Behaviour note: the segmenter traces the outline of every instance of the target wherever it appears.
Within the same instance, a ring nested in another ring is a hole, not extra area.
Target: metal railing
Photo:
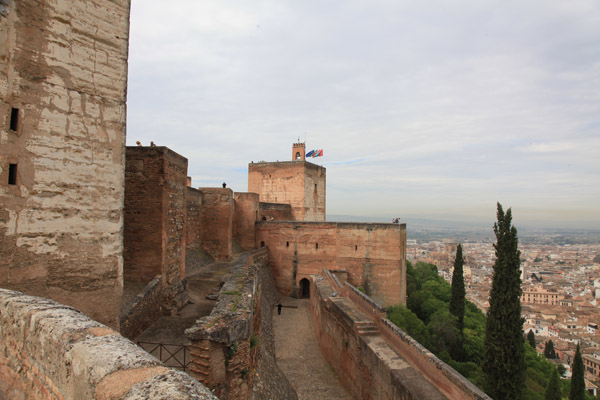
[[[181,345],[140,341],[137,343],[140,347],[160,360],[165,366],[179,369],[185,372],[191,363],[190,350],[190,345]]]

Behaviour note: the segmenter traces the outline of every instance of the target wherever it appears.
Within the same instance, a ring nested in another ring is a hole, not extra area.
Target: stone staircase
[[[351,318],[359,335],[364,336],[373,336],[379,334],[379,330],[375,322],[371,320],[368,316],[349,300],[345,298],[337,297],[339,298],[331,298],[332,302],[349,317]]]
[[[363,336],[372,335],[370,336],[379,334],[379,330],[377,326],[374,322],[370,321],[355,321],[355,326],[359,335],[365,335]]]
[[[208,340],[203,340],[198,343],[191,346],[192,361],[189,367],[189,373],[206,386],[210,383],[210,347]]]

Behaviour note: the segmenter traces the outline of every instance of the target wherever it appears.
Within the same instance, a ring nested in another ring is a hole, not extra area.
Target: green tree
[[[580,350],[580,347],[578,343],[572,366],[572,371],[571,384],[569,398],[571,400],[585,400],[585,392],[584,369],[583,362]]]
[[[533,349],[536,349],[535,335],[533,331],[533,329],[532,329],[528,332],[527,336],[527,340],[530,345]]]
[[[453,274],[452,278],[451,295],[449,306],[450,313],[456,317],[456,323],[458,334],[456,340],[450,348],[450,353],[453,359],[459,361],[465,361],[466,358],[464,346],[464,327],[465,305],[465,290],[463,272],[464,259],[462,252],[462,245],[458,244],[455,257]]]
[[[432,315],[430,322],[428,323],[427,328],[429,335],[429,341],[431,345],[431,349],[434,353],[439,354],[446,351],[450,353],[457,345],[459,338],[459,333],[456,327],[456,318],[446,310],[440,310]]]
[[[520,299],[521,294],[520,263],[520,253],[518,246],[517,230],[511,223],[512,217],[510,208],[504,213],[502,207],[498,202],[497,207],[497,221],[494,225],[494,231],[498,242],[494,246],[496,256],[486,324],[485,351],[482,368],[486,378],[486,390],[495,400],[517,400],[521,398],[525,378],[524,349]]]
[[[548,385],[546,389],[545,396],[545,400],[561,400],[561,392],[559,378],[559,374],[556,368],[554,368]]]
[[[452,287],[449,309],[450,313],[457,317],[457,329],[462,333],[464,326],[465,302],[465,289],[463,273],[463,269],[464,261],[462,251],[462,245],[458,243],[454,264],[454,269],[452,279]]]
[[[548,340],[550,341],[546,342],[544,350],[544,354],[547,359],[555,359],[556,357],[556,355],[554,347],[552,340]]]
[[[387,310],[387,316],[390,321],[405,331],[414,339],[426,347],[428,343],[427,331],[424,323],[412,312],[401,304],[389,307]]]

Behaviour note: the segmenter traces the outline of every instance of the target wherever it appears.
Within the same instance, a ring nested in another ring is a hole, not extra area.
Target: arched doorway
[[[304,278],[300,280],[300,298],[310,298],[310,283],[308,279]]]

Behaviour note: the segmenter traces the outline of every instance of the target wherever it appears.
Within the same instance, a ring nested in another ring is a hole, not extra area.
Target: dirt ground
[[[339,382],[334,371],[325,360],[321,353],[313,330],[308,299],[297,299],[281,296],[281,304],[285,306],[298,307],[294,308],[283,307],[281,315],[273,312],[273,322],[275,338],[276,358],[278,364],[296,391],[300,400],[316,400],[320,399],[333,400],[352,399]]]

